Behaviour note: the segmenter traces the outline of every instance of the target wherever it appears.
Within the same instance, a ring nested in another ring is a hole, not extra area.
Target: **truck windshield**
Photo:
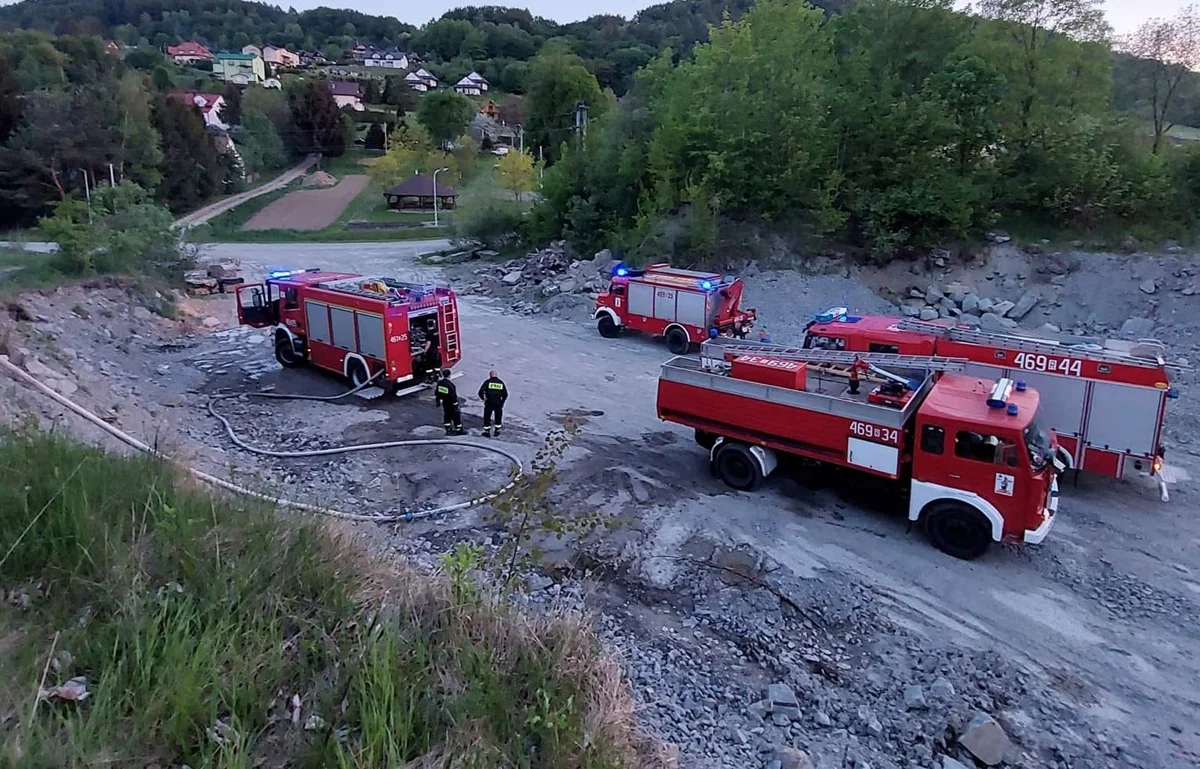
[[[1035,471],[1043,468],[1047,463],[1051,455],[1051,448],[1049,435],[1035,419],[1024,429],[1024,438],[1032,466]]]

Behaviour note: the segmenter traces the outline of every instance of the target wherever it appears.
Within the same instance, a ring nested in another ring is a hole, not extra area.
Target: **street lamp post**
[[[433,193],[434,215],[434,227],[438,228],[438,205],[437,184],[436,179],[438,173],[448,170],[447,166],[434,171],[433,176]]]
[[[524,146],[523,139],[523,124],[517,124],[519,145],[519,150],[523,153]]]
[[[90,205],[90,187],[88,177],[88,171],[84,167],[79,169],[82,173],[85,187],[85,196],[88,208],[89,218],[90,222],[92,219],[92,211]]]

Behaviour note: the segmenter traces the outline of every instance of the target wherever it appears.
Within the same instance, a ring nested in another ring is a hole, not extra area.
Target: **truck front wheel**
[[[604,314],[599,317],[597,321],[597,329],[599,334],[605,338],[615,338],[619,336],[621,331],[620,326],[615,323],[611,316]]]
[[[665,338],[667,346],[670,352],[676,355],[682,355],[688,352],[691,344],[687,334],[684,330],[678,327],[673,327],[667,331]]]
[[[936,548],[949,555],[965,560],[972,560],[982,555],[988,548],[992,540],[991,527],[988,521],[979,511],[959,502],[946,501],[933,504],[924,515],[924,525],[931,542]]]
[[[758,462],[747,446],[739,443],[726,443],[719,448],[714,461],[716,473],[721,480],[731,487],[743,491],[752,491],[764,478]]]
[[[275,356],[278,362],[285,368],[294,368],[300,366],[305,362],[304,355],[296,349],[296,346],[292,339],[285,334],[280,333],[276,338],[275,347]]]

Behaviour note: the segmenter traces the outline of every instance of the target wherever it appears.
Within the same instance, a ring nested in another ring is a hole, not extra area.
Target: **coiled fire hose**
[[[252,490],[183,464],[114,426],[41,382],[36,378],[10,361],[6,355],[0,355],[0,368],[104,431],[140,451],[163,459],[204,482],[237,494],[269,502],[275,505],[348,520],[381,523],[421,520],[485,503],[513,488],[524,472],[522,459],[500,446],[480,444],[460,439],[411,439],[298,451],[274,451],[253,446],[238,437],[228,419],[215,411],[214,402],[235,397],[243,393],[232,393],[215,396],[208,402],[208,412],[222,423],[228,436],[238,447],[251,453],[278,458],[303,458],[398,447],[440,445],[460,446],[499,454],[509,460],[516,470],[506,485],[484,495],[462,502],[430,509],[403,513],[357,514],[297,501]],[[316,396],[258,392],[244,394],[262,398],[332,401],[347,397],[370,385],[373,378],[344,393],[332,396]]]

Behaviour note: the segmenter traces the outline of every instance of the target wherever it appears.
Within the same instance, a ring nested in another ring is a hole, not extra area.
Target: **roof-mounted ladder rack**
[[[760,355],[777,359],[792,360],[822,365],[850,366],[860,361],[865,362],[882,369],[894,368],[899,369],[947,372],[964,371],[968,363],[967,359],[930,356],[904,355],[885,353],[868,353],[802,348],[771,344],[761,344],[728,338],[718,338],[705,341],[701,346],[700,358],[725,361],[729,355]]]

